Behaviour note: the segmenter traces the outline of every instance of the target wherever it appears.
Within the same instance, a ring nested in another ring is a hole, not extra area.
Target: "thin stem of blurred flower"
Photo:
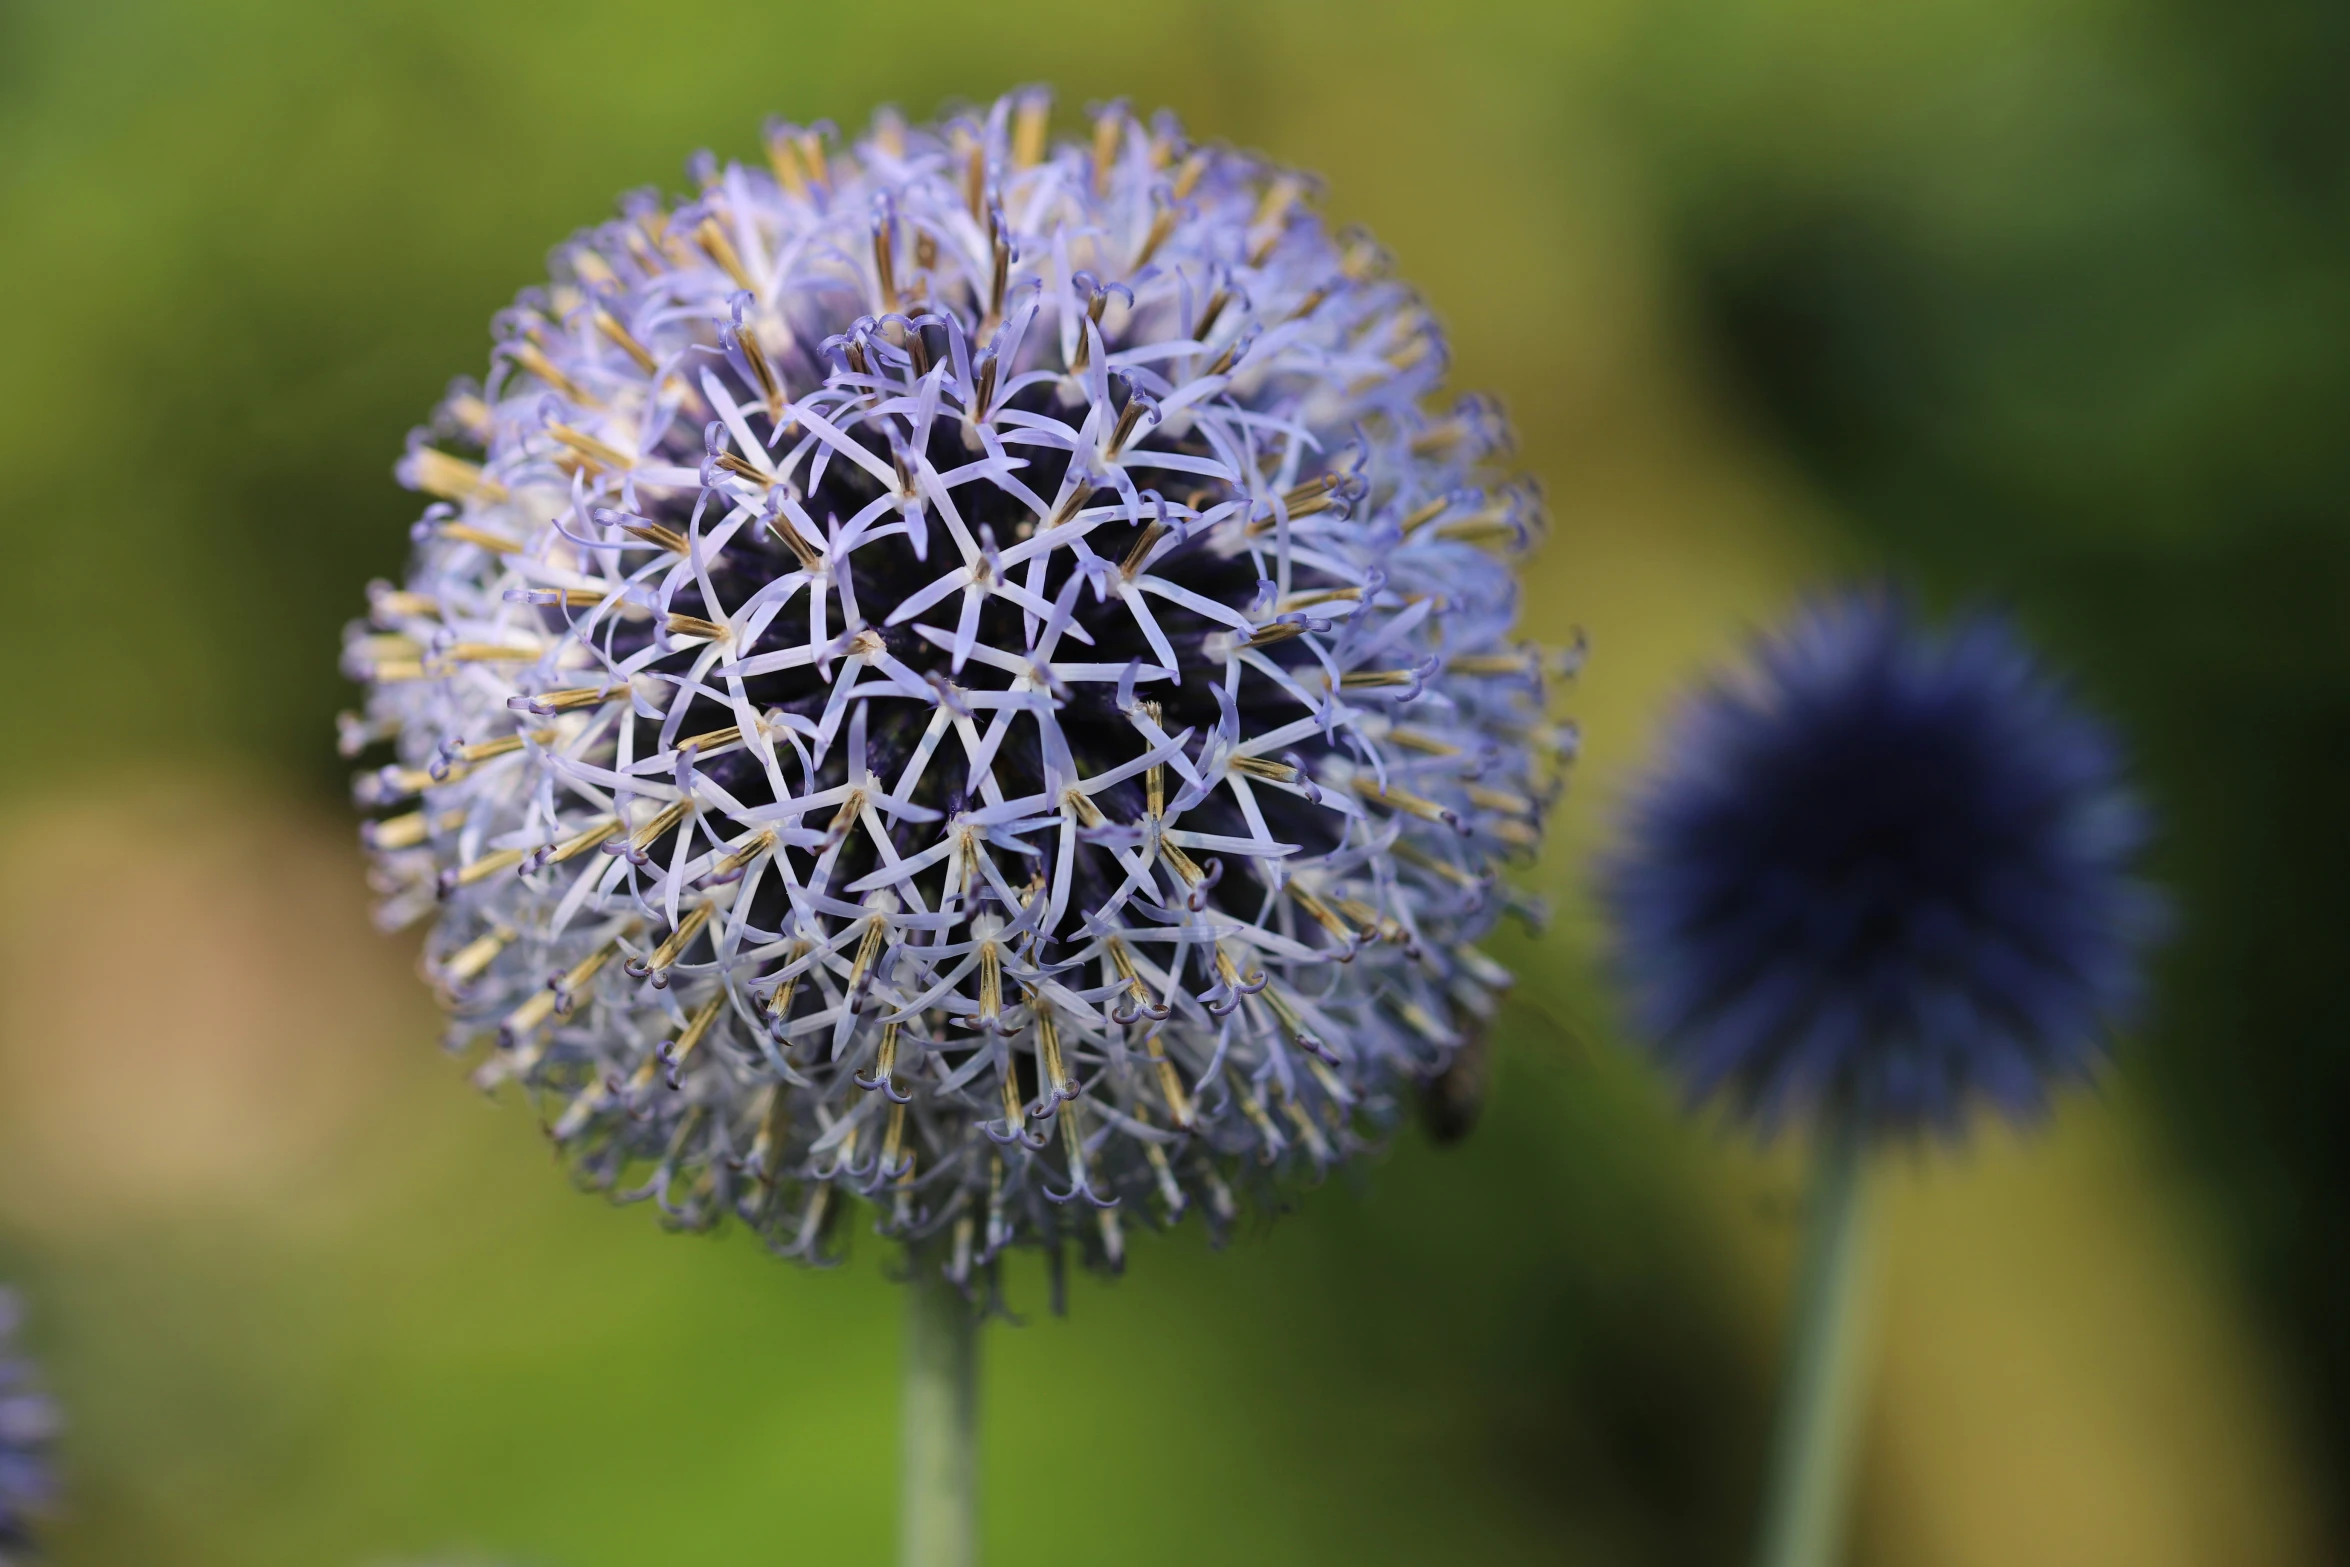
[[[1757,1567],[1833,1567],[1842,1559],[1854,1450],[1864,1400],[1869,1264],[1867,1133],[1854,1116],[1836,1116],[1821,1128],[1806,1216],[1806,1237],[1756,1559]]]
[[[971,1303],[934,1265],[917,1255],[907,1294],[908,1327],[903,1404],[903,1481],[900,1567],[974,1567],[978,1559],[976,1461],[978,1316]]]

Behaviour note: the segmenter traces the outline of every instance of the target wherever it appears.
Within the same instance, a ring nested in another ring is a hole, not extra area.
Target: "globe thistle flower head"
[[[31,1561],[34,1527],[55,1502],[55,1482],[49,1453],[59,1425],[55,1407],[38,1389],[30,1364],[17,1354],[14,1342],[21,1312],[14,1294],[0,1289],[0,1567]]]
[[[959,1281],[1017,1243],[1118,1266],[1125,1224],[1203,1212],[1211,1225],[1372,1145],[1408,1090],[1445,1069],[1508,977],[1472,946],[1511,899],[1496,872],[1534,849],[1567,735],[1546,718],[1545,657],[1515,638],[1511,557],[1540,531],[1537,497],[1505,469],[1506,426],[1485,400],[1431,408],[1446,356],[1435,325],[1366,239],[1325,229],[1301,176],[1108,106],[1083,139],[1054,144],[1040,93],[929,127],[888,115],[846,149],[820,129],[770,126],[765,168],[696,159],[697,194],[674,204],[646,194],[556,250],[552,278],[499,317],[488,379],[458,386],[397,470],[429,497],[406,583],[378,587],[345,655],[369,693],[344,742],[396,753],[358,781],[386,923],[431,918],[426,964],[486,1082],[524,1084],[579,1178],[696,1228],[736,1213],[786,1254],[832,1257],[850,1199],[869,1199],[884,1233],[933,1243]]]
[[[2132,869],[2148,836],[2148,817],[2126,784],[2117,741],[2042,667],[2004,619],[1978,614],[1937,635],[1923,628],[1900,596],[1877,590],[1816,602],[1754,648],[1748,665],[1695,695],[1672,721],[1660,766],[1635,797],[1623,846],[1602,877],[1636,1023],[1680,1072],[1693,1099],[1716,1094],[1767,1130],[1795,1113],[1849,1114],[1876,1131],[1956,1130],[1977,1098],[2019,1119],[2038,1113],[2052,1084],[2087,1077],[2103,1056],[2105,1032],[2138,998],[2142,950],[2160,922],[2157,900]]]

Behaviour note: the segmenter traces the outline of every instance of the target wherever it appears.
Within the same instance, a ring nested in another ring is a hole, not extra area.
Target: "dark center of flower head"
[[[1363,242],[1325,234],[1292,175],[1109,111],[1088,146],[1048,147],[1040,98],[934,131],[887,119],[847,156],[788,126],[770,138],[771,174],[705,164],[701,197],[671,210],[646,199],[561,252],[556,282],[507,313],[490,389],[458,392],[403,473],[434,495],[410,584],[380,593],[349,658],[375,685],[351,741],[396,738],[402,760],[365,781],[370,800],[423,799],[370,829],[391,919],[440,912],[430,950],[464,1038],[495,1033],[484,1077],[531,1085],[580,1171],[697,1225],[736,1210],[787,1251],[822,1252],[849,1191],[876,1198],[893,1233],[947,1239],[956,1277],[1018,1240],[1117,1262],[1120,1205],[1231,1212],[1233,1188],[1346,1157],[1384,1123],[1397,1088],[1443,1068],[1505,977],[1468,945],[1498,909],[1493,862],[1533,846],[1552,753],[1534,651],[1512,643],[1508,551],[1532,531],[1532,497],[1490,469],[1502,430],[1485,404],[1423,412],[1443,358],[1432,326]]]
[[[1772,1118],[1805,1101],[1837,1101],[1890,1124],[1951,1120],[1976,1091],[2020,1110],[2037,1103],[2045,1078],[2076,1074],[2095,1055],[2100,1025],[2127,1004],[2149,919],[2149,899],[2128,872],[2145,832],[2104,731],[2081,716],[2000,623],[1978,619],[1939,639],[1917,630],[1899,601],[1878,595],[1821,606],[1761,652],[1749,680],[1710,691],[1683,714],[1671,760],[1644,797],[1608,888],[1624,928],[1623,949],[1648,1026],[1687,1067],[1699,1092],[1726,1085],[1744,1107]]]

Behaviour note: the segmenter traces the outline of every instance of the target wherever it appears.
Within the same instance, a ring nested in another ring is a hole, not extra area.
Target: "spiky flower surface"
[[[2160,902],[2133,871],[2149,830],[2111,732],[2083,712],[2001,618],[1977,615],[1938,635],[1920,625],[1903,599],[1880,590],[1816,602],[1753,650],[1748,666],[1697,694],[1676,717],[1660,767],[1636,796],[1624,846],[1605,874],[1637,1020],[1682,1072],[1694,1097],[1718,1093],[1766,1127],[1797,1113],[1849,1114],[1883,1133],[1957,1127],[1978,1098],[2020,1118],[2040,1111],[2051,1083],[2087,1077],[2104,1056],[2106,1031],[2136,1000],[2143,949],[2162,923]]]
[[[346,744],[392,739],[399,761],[362,781],[386,919],[435,918],[427,957],[465,1040],[495,1035],[481,1078],[527,1084],[578,1174],[698,1227],[735,1210],[786,1253],[827,1256],[845,1196],[872,1198],[885,1233],[936,1238],[956,1278],[1021,1242],[1118,1264],[1121,1213],[1230,1220],[1238,1197],[1348,1158],[1390,1121],[1399,1092],[1444,1067],[1507,977],[1471,947],[1504,904],[1497,864],[1533,850],[1562,734],[1546,722],[1541,656],[1513,639],[1512,554],[1537,527],[1536,497],[1493,466],[1506,432],[1488,403],[1426,410],[1445,358],[1435,325],[1364,240],[1325,231],[1298,176],[1109,109],[1084,143],[1047,144],[1045,100],[1031,93],[933,129],[884,118],[845,154],[813,132],[770,127],[770,171],[703,160],[699,196],[671,207],[644,196],[556,252],[553,281],[502,315],[487,385],[457,390],[399,472],[431,495],[407,586],[378,590],[346,658],[371,689]]]
[[[53,1505],[55,1485],[50,1463],[50,1448],[58,1428],[55,1408],[36,1385],[30,1366],[15,1353],[14,1342],[20,1309],[13,1293],[0,1288],[0,1567],[31,1561],[34,1523]]]

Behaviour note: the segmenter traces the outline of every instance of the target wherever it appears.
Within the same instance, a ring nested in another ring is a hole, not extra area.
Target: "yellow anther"
[[[828,840],[836,842],[845,836],[864,809],[867,803],[867,794],[863,788],[851,788],[843,799],[827,829]]]
[[[1448,822],[1451,818],[1443,806],[1424,797],[1399,789],[1382,788],[1368,773],[1357,775],[1354,782],[1355,791],[1370,803],[1406,813],[1423,820],[1441,823]]]
[[[789,548],[804,570],[814,574],[823,568],[823,558],[820,542],[808,539],[789,519],[779,515],[766,523],[769,531]]]
[[[1163,816],[1165,804],[1164,765],[1154,762],[1146,771],[1146,798],[1148,815],[1154,820]],[[1141,711],[1148,723],[1155,729],[1160,725],[1161,707],[1157,701],[1145,701],[1140,704]]]
[[[1230,771],[1283,784],[1295,784],[1302,775],[1294,765],[1255,756],[1235,755],[1228,759],[1226,765]]]
[[[801,156],[808,170],[811,183],[820,188],[830,186],[830,177],[823,136],[815,129],[798,132],[797,141]]]
[[[1428,755],[1447,757],[1463,755],[1463,748],[1420,731],[1401,726],[1390,727],[1383,740],[1400,748]]]
[[[578,457],[583,464],[611,471],[625,471],[635,466],[635,457],[570,425],[560,422],[550,422],[546,427],[547,433]]]
[[[375,775],[373,785],[386,803],[393,798],[413,796],[432,788],[459,781],[466,776],[468,769],[452,766],[443,776],[437,777],[429,770],[388,768]]]
[[[1340,942],[1351,944],[1356,934],[1323,899],[1297,881],[1293,880],[1286,885],[1290,896],[1318,923]]]
[[[1297,1128],[1311,1155],[1320,1163],[1328,1163],[1331,1156],[1329,1146],[1321,1131],[1297,1102],[1284,1096],[1282,1102],[1283,1111]]]
[[[551,589],[531,589],[531,602],[567,609],[593,609],[601,606],[610,595],[604,589],[566,587]]]
[[[1538,656],[1530,649],[1520,649],[1509,653],[1469,654],[1454,655],[1445,659],[1446,668],[1453,673],[1482,676],[1526,676],[1534,674],[1538,668]]]
[[[498,556],[514,553],[523,548],[521,542],[462,523],[446,522],[437,526],[436,536],[446,541],[471,545]]]
[[[399,850],[413,847],[424,842],[430,834],[430,823],[426,811],[417,811],[367,824],[362,833],[369,847],[384,851]]]
[[[622,825],[617,817],[607,817],[587,827],[558,843],[547,855],[544,864],[561,863],[594,849],[618,833]]]
[[[380,621],[397,619],[438,617],[439,606],[436,600],[426,595],[405,591],[393,590],[372,595],[370,602],[371,613]]]
[[[1275,613],[1288,613],[1327,603],[1360,601],[1364,590],[1359,587],[1339,587],[1297,592],[1283,596],[1275,605]]]
[[[473,499],[494,503],[505,501],[509,493],[503,484],[487,476],[481,466],[425,446],[418,446],[410,452],[410,476],[416,488],[439,498],[458,501]]]
[[[1176,1126],[1188,1132],[1195,1122],[1192,1103],[1172,1061],[1166,1054],[1158,1032],[1154,1029],[1144,1038],[1145,1049],[1155,1068],[1170,1116]]]
[[[1529,817],[1537,813],[1537,803],[1524,794],[1473,784],[1467,787],[1465,792],[1472,802],[1488,809]]]
[[[1252,247],[1248,257],[1251,266],[1262,266],[1285,233],[1287,215],[1303,192],[1303,186],[1294,176],[1283,175],[1268,190],[1251,225],[1252,230],[1264,229],[1263,237]]]
[[[554,989],[548,988],[533,993],[509,1013],[501,1022],[500,1031],[510,1041],[518,1041],[536,1029],[552,1016],[558,997]]]
[[[1045,521],[1044,526],[1050,528],[1072,518],[1081,510],[1096,488],[1090,480],[1080,479],[1069,490]]]
[[[774,847],[775,837],[772,829],[761,829],[748,835],[728,854],[718,862],[714,869],[716,873],[723,876],[740,870],[760,855]]]
[[[710,1031],[726,1000],[726,991],[721,987],[712,994],[693,1015],[675,1042],[671,1054],[673,1064],[681,1068]]]
[[[1106,455],[1114,459],[1121,453],[1146,411],[1146,405],[1140,397],[1131,397],[1121,411],[1106,447]]]
[[[1394,1004],[1398,1016],[1431,1043],[1445,1045],[1454,1043],[1454,1036],[1432,1015],[1416,1002],[1405,1000]]]
[[[618,347],[649,376],[657,370],[657,361],[648,349],[616,318],[600,307],[595,310],[593,319],[598,330],[606,339]]]
[[[1050,94],[1040,89],[1033,89],[1022,94],[1015,111],[1011,150],[1014,169],[1023,170],[1031,168],[1041,162],[1045,149],[1051,103]]]
[[[1213,331],[1222,313],[1231,301],[1232,296],[1229,290],[1219,288],[1209,297],[1192,332],[1193,340],[1204,344]]]
[[[1020,1092],[1014,1063],[1008,1060],[1000,1074],[1000,1096],[1004,1120],[1008,1130],[1017,1133],[1025,1127],[1026,1114]]]
[[[1124,126],[1124,115],[1121,109],[1114,107],[1095,118],[1092,148],[1092,190],[1097,199],[1108,196],[1114,169],[1114,162]]]
[[[1171,205],[1160,205],[1154,213],[1152,222],[1129,267],[1129,271],[1138,271],[1148,264],[1172,233],[1178,217],[1178,209]]]
[[[535,661],[543,651],[540,647],[477,642],[459,642],[438,654],[438,661],[447,664],[519,662]]]
[[[1084,1157],[1080,1104],[1072,1100],[1059,1111],[1058,1116],[1069,1176],[1073,1184],[1085,1184],[1088,1179]]]
[[[495,874],[518,866],[525,856],[525,850],[510,848],[492,852],[458,869],[452,878],[454,886],[463,887],[473,885]]]
[[[783,384],[767,355],[754,327],[746,322],[736,330],[737,343],[758,387],[772,420],[780,422],[783,418],[786,399]]]
[[[962,151],[963,161],[963,192],[969,214],[976,224],[984,219],[986,208],[986,167],[984,146],[977,139],[967,139]]]
[[[1159,845],[1163,857],[1187,886],[1198,886],[1205,878],[1205,871],[1181,848],[1162,837]]]
[[[456,760],[467,765],[475,764],[520,751],[525,743],[525,736],[519,732],[490,740],[457,747],[455,751]]]
[[[495,433],[494,416],[488,403],[480,397],[469,393],[462,393],[449,398],[444,406],[449,415],[476,444],[488,447]]]
[[[887,914],[877,910],[865,918],[866,928],[862,937],[848,977],[848,988],[853,992],[863,984],[881,950],[889,929]]]
[[[583,958],[563,974],[549,990],[550,999],[560,1003],[566,1012],[573,1008],[596,976],[619,953],[622,936],[634,934],[632,928],[616,936]]]
[[[788,136],[779,134],[767,138],[767,149],[771,166],[780,185],[793,197],[804,200],[809,196],[809,181],[797,148]]]
[[[675,749],[680,752],[691,748],[698,756],[708,756],[739,743],[742,737],[740,725],[733,725],[691,736],[678,742]]]
[[[647,962],[647,967],[654,972],[667,970],[674,965],[711,919],[714,907],[705,901],[685,915],[676,928],[653,952]]]
[[[574,403],[593,406],[599,403],[584,387],[551,361],[539,345],[526,339],[508,345],[508,352],[516,364]]]
[[[437,976],[444,984],[458,984],[473,979],[485,970],[514,938],[515,932],[508,928],[496,927],[467,943],[438,966]]]
[[[1348,897],[1336,900],[1335,906],[1342,915],[1355,922],[1366,939],[1374,936],[1391,943],[1402,942],[1409,933],[1400,921],[1382,914],[1369,904],[1357,899]]]
[[[552,713],[556,713],[594,706],[626,696],[629,688],[624,685],[591,688],[568,688],[538,694],[527,699],[538,709]]]
[[[1329,495],[1342,481],[1338,474],[1324,474],[1297,484],[1282,495],[1282,504],[1293,516],[1305,514],[1301,509]]]
[[[1255,1093],[1246,1087],[1240,1087],[1237,1095],[1245,1115],[1258,1130],[1265,1145],[1260,1152],[1262,1162],[1272,1162],[1284,1140]]]
[[[1050,1005],[1039,996],[1034,1000],[1039,1064],[1045,1087],[1055,1098],[1068,1099],[1070,1086],[1055,1015]]]
[[[785,967],[787,974],[769,1000],[770,1015],[779,1021],[787,1021],[801,976],[797,968],[811,950],[811,944],[804,940],[795,940],[787,955]]]
[[[754,285],[732,241],[715,217],[705,217],[697,227],[694,236],[695,242],[704,253],[729,276],[740,290],[753,291]]]
[[[1525,822],[1507,819],[1484,823],[1484,830],[1497,839],[1515,849],[1530,851],[1539,847],[1540,837],[1537,831]]]
[[[659,839],[683,820],[689,808],[689,801],[680,799],[663,808],[634,832],[630,841],[631,848],[640,854],[647,853]]]
[[[1506,509],[1489,510],[1439,525],[1434,531],[1439,538],[1482,546],[1497,546],[1513,549],[1525,543],[1525,533]]]
[[[881,314],[892,314],[898,312],[899,304],[891,224],[884,222],[875,224],[872,231],[871,244]]]
[[[1199,149],[1192,152],[1179,169],[1172,183],[1172,192],[1177,200],[1188,198],[1211,163],[1211,155],[1207,149]]]
[[[1152,549],[1167,530],[1164,524],[1155,519],[1146,525],[1128,552],[1120,567],[1121,577],[1130,582],[1141,572]]]
[[[643,541],[670,552],[681,555],[690,555],[690,544],[686,537],[668,526],[655,522],[633,522],[622,524],[622,531]]]
[[[759,1117],[759,1127],[746,1161],[758,1179],[771,1181],[789,1131],[790,1085],[780,1082],[767,1089]]]
[[[992,1027],[1000,1021],[1002,1009],[1001,945],[991,939],[980,942],[979,953],[980,991],[979,1000],[979,1017],[982,1024]]]

